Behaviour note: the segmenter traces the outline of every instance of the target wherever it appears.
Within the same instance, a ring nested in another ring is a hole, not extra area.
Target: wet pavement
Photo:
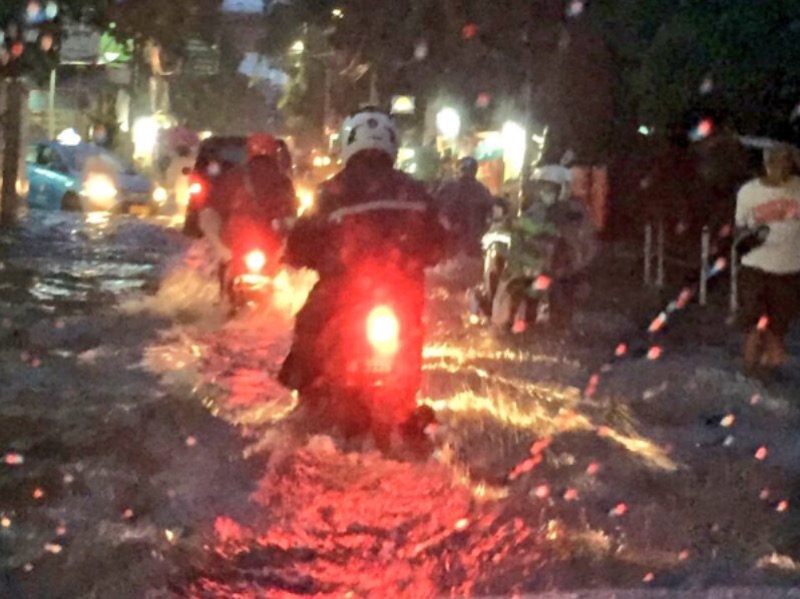
[[[588,588],[695,590],[766,585],[742,597],[782,597],[800,576],[797,516],[800,445],[796,438],[798,389],[791,370],[786,381],[766,386],[738,375],[733,358],[736,339],[713,314],[691,311],[659,340],[660,355],[630,360],[609,373],[591,401],[581,396],[591,373],[601,370],[622,338],[633,338],[659,301],[636,292],[627,266],[605,270],[572,333],[533,331],[515,339],[465,324],[463,300],[464,264],[444,266],[431,275],[424,399],[440,413],[436,455],[426,463],[397,462],[370,451],[347,453],[329,436],[301,436],[290,423],[294,399],[273,380],[290,342],[291,319],[314,280],[310,273],[283,273],[275,308],[228,321],[214,305],[216,290],[201,251],[158,222],[55,214],[33,215],[17,232],[0,232],[0,467],[0,597],[384,597],[495,596]]]

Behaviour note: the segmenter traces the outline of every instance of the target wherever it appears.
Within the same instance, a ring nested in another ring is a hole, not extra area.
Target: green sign
[[[100,39],[99,48],[99,55],[98,64],[120,64],[129,62],[131,60],[133,51],[133,43],[131,39],[124,42],[119,41],[114,37],[112,29],[103,33]]]

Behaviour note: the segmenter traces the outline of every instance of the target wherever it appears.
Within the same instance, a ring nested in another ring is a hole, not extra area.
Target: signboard
[[[416,109],[416,100],[414,96],[393,96],[391,104],[391,114],[407,115],[411,115],[415,113]]]
[[[218,46],[208,44],[200,40],[193,39],[188,41],[186,46],[187,56],[184,68],[184,72],[189,75],[203,77],[214,76],[219,72],[220,66],[220,52]]]
[[[67,23],[64,28],[64,32],[61,43],[60,58],[62,64],[94,64],[98,61],[101,37],[100,32],[90,26],[78,23]]]

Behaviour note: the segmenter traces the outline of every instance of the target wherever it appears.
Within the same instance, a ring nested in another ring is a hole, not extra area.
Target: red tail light
[[[390,355],[396,353],[399,345],[400,325],[399,321],[393,310],[389,307],[385,306],[380,306],[373,309],[370,313],[367,320],[367,339],[375,350],[382,355]]]
[[[189,187],[190,203],[194,205],[201,205],[205,201],[207,193],[207,187],[205,181],[197,175],[194,174],[189,177]]]
[[[552,283],[552,279],[545,275],[540,275],[535,279],[534,286],[535,290],[540,291],[546,291],[550,289]]]
[[[260,273],[267,263],[267,256],[260,250],[254,250],[245,255],[245,264],[247,268],[251,273],[256,274]]]

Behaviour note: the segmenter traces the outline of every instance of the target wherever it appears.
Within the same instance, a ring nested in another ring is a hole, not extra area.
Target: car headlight
[[[159,204],[163,204],[167,202],[169,196],[168,192],[165,188],[161,186],[157,186],[152,193],[152,197],[153,201]]]
[[[16,183],[16,191],[19,196],[23,197],[28,195],[29,191],[29,183],[19,178]]]
[[[102,204],[109,204],[114,201],[118,194],[117,188],[113,181],[110,177],[103,175],[91,175],[85,181],[81,192],[92,201]]]

